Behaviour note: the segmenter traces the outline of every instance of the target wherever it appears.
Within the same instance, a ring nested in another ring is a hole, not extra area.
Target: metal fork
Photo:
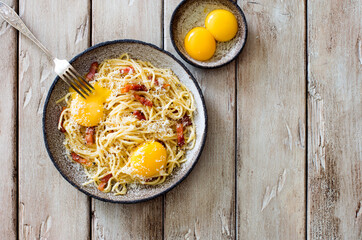
[[[93,86],[86,81],[71,65],[67,60],[62,60],[54,57],[48,49],[43,46],[40,42],[32,33],[27,27],[14,10],[4,3],[0,1],[0,16],[12,26],[22,33],[22,34],[26,36],[36,44],[39,48],[43,50],[46,54],[54,63],[54,70],[58,76],[79,94],[84,98],[92,92]]]

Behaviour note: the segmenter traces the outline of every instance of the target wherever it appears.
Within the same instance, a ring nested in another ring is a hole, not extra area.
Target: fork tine
[[[84,88],[67,72],[69,71],[65,71],[63,74],[63,77],[67,78],[67,80],[73,84],[75,86],[76,86],[77,89],[82,92],[87,96],[89,95],[85,89],[84,91]]]
[[[83,83],[92,89],[94,89],[94,87],[80,75],[78,71],[71,65],[70,65],[69,69],[73,71],[77,77],[81,79]]]
[[[61,79],[65,82],[66,82],[66,84],[76,91],[79,95],[85,99],[86,99],[86,98],[73,84],[68,82],[68,79],[63,76],[60,76]]]
[[[78,72],[77,72],[73,69],[70,68],[68,69],[70,74],[76,79],[77,79],[78,84],[79,82],[90,94],[92,91],[93,90],[89,88],[89,84],[85,84],[88,83],[80,76]]]
[[[53,59],[55,65],[54,70],[63,81],[64,81],[71,87],[80,95],[85,99],[86,97],[84,96],[89,96],[90,93],[92,93],[93,86],[92,86],[81,77],[81,76],[73,67],[67,60],[54,58],[54,61]]]
[[[78,77],[69,69],[65,72],[68,74],[72,77],[73,81],[75,81],[80,87],[83,92],[86,92],[87,95],[92,92],[91,89],[88,88],[87,85],[86,85],[80,81]]]

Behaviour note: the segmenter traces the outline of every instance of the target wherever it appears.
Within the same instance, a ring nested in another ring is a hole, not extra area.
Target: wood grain
[[[237,80],[237,221],[238,239],[301,239],[305,237],[305,161],[306,157],[305,138],[306,105],[305,98],[306,84],[305,79],[305,2],[297,0],[288,1],[266,0],[256,1],[238,1],[245,13],[249,29],[246,47],[239,58]]]
[[[0,19],[0,68],[4,73],[0,81],[0,153],[3,159],[0,171],[1,194],[0,221],[0,239],[243,239],[362,239],[362,41],[361,2],[356,0],[346,1],[316,1],[238,0],[245,13],[249,28],[247,44],[237,61],[216,70],[200,70],[186,64],[199,82],[204,93],[209,116],[208,138],[201,159],[188,178],[165,196],[143,203],[131,205],[111,204],[89,199],[66,182],[55,169],[45,150],[41,128],[42,111],[47,91],[55,76],[51,63],[35,45]],[[11,6],[18,9],[22,18],[38,38],[58,57],[69,59],[91,44],[113,39],[134,38],[162,46],[176,55],[169,36],[169,23],[172,12],[180,0],[102,0],[68,1],[4,0]]]
[[[308,130],[308,239],[362,239],[362,29],[361,14],[362,6],[360,1],[308,1]]]
[[[208,135],[204,151],[196,166],[189,176],[177,187],[165,195],[165,210],[164,214],[165,218],[164,223],[165,239],[235,239],[235,146],[234,142],[235,138],[235,62],[232,63],[222,68],[211,70],[205,70],[194,68],[189,65],[187,65],[192,72],[199,83],[204,95],[209,118],[208,125]],[[171,43],[168,31],[171,15],[180,0],[167,0],[165,3],[165,49],[177,55]]]
[[[7,73],[2,75],[0,83],[1,92],[0,97],[0,156],[2,156],[2,164],[0,178],[0,187],[1,191],[0,198],[1,205],[0,210],[0,214],[1,218],[0,223],[0,239],[16,239],[17,235],[17,182],[16,137],[16,118],[17,96],[17,32],[0,17],[0,68]],[[17,5],[16,1],[8,0],[4,2],[16,10]]]
[[[157,0],[151,1],[147,0],[127,1],[116,1],[118,0],[107,1],[106,5],[103,0],[93,0],[92,25],[92,43],[95,44],[104,41],[119,39],[130,38],[142,40],[160,46],[162,42],[162,28],[161,24],[162,18],[162,0]],[[105,203],[97,200],[93,200],[92,209],[93,213],[92,218],[92,239],[162,239],[162,196],[147,202],[130,205],[114,204]]]
[[[26,37],[20,35],[19,47],[19,167],[19,239],[89,239],[89,202],[87,197],[82,193],[78,191],[62,178],[53,165],[47,154],[43,143],[42,126],[42,111],[47,92],[55,76],[52,65],[43,52]],[[20,0],[19,5],[20,14],[24,21],[39,39],[56,55],[60,58],[65,58],[69,59],[77,53],[86,48],[89,42],[89,3],[85,1],[74,1]]]

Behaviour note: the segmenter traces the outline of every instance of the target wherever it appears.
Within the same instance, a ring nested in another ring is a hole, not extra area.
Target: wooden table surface
[[[29,40],[0,19],[0,68],[2,72],[0,82],[0,153],[2,160],[0,171],[0,239],[241,239],[362,239],[362,34],[362,0],[241,0],[237,2],[245,13],[249,29],[247,43],[243,51],[235,61],[219,69],[203,70],[187,65],[199,82],[205,97],[209,118],[208,138],[201,159],[187,179],[169,193],[147,202],[128,205],[105,203],[88,197],[74,188],[60,176],[47,155],[43,141],[42,128],[42,110],[47,92],[55,77],[51,64],[43,53]],[[170,16],[180,0],[84,0],[80,1],[4,0],[13,7],[38,38],[58,57],[68,59],[92,45],[107,40],[131,38],[153,43],[177,55],[170,41],[169,28]]]

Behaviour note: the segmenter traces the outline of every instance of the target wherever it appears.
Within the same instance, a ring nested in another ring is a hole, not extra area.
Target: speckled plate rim
[[[200,87],[198,83],[190,71],[186,67],[182,62],[169,52],[156,46],[156,45],[138,40],[130,39],[122,39],[120,40],[115,40],[103,42],[97,44],[88,48],[74,57],[68,62],[73,63],[77,59],[86,53],[94,49],[108,45],[120,43],[135,43],[149,46],[169,56],[179,64],[186,72],[192,80],[195,85],[198,92],[200,96],[202,103],[202,107],[204,111],[205,115],[205,129],[201,143],[200,149],[196,157],[189,170],[176,182],[169,187],[158,193],[152,196],[140,199],[134,200],[121,200],[117,201],[105,198],[100,197],[92,194],[80,188],[77,184],[66,177],[63,173],[60,168],[56,163],[52,154],[49,147],[47,137],[47,131],[45,126],[47,105],[48,105],[51,94],[56,84],[60,80],[59,76],[56,77],[51,86],[49,90],[44,104],[42,122],[43,137],[46,149],[49,156],[55,167],[65,180],[66,180],[74,187],[88,196],[106,202],[128,204],[143,202],[153,199],[164,194],[168,192],[174,188],[182,182],[191,172],[194,168],[200,157],[205,145],[207,135],[208,127],[208,118],[206,106],[203,94]]]
[[[235,6],[240,13],[242,17],[243,21],[243,23],[245,26],[245,32],[244,37],[245,35],[245,40],[242,46],[239,51],[235,54],[235,56],[228,61],[222,64],[214,66],[203,66],[191,61],[187,58],[184,55],[178,48],[175,42],[173,33],[172,28],[174,20],[175,15],[178,10],[185,2],[190,0],[182,0],[184,1],[180,2],[173,12],[171,17],[169,29],[171,41],[174,48],[180,57],[188,63],[198,68],[207,69],[212,69],[219,68],[228,64],[234,60],[241,52],[245,46],[247,41],[248,32],[248,28],[246,19],[244,13],[240,7],[237,3],[231,0],[227,0]]]

